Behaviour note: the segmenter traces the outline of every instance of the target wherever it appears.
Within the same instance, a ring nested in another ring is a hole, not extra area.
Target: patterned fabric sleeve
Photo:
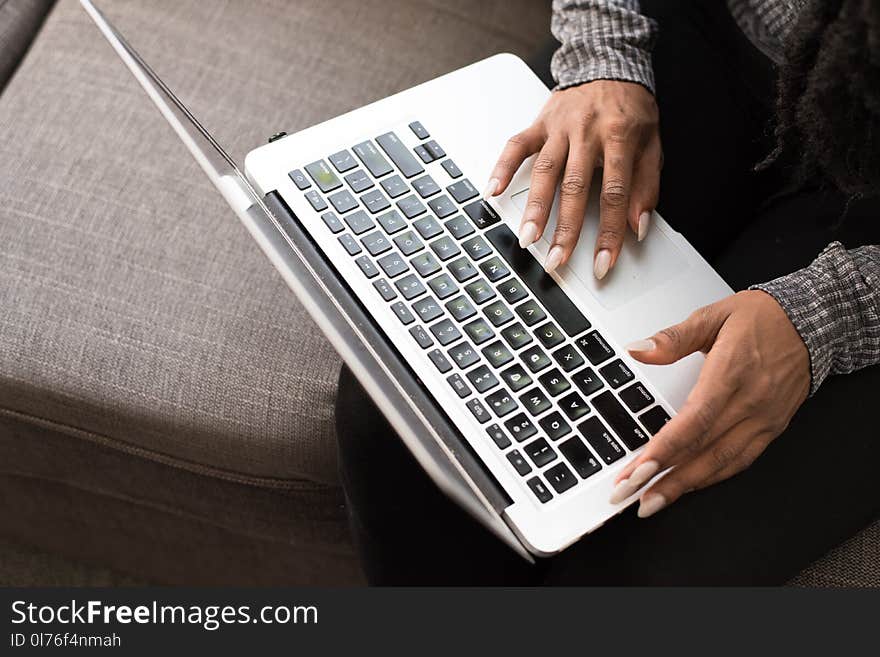
[[[880,363],[880,246],[866,246],[848,251],[837,241],[828,246],[810,266],[772,281],[753,286],[772,295],[787,313],[808,349],[811,362],[811,394],[815,393],[827,376],[845,373]]]
[[[599,79],[621,80],[639,83],[654,93],[654,78],[650,54],[657,32],[656,22],[640,14],[638,0],[553,0],[552,33],[562,44],[552,58],[551,71],[560,89]]]

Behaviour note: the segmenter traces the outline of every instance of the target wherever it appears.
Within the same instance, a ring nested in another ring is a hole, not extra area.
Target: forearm
[[[653,92],[654,82],[650,51],[657,33],[657,23],[639,13],[639,0],[553,0],[552,33],[562,44],[553,57],[551,64],[552,74],[560,89],[599,79],[623,80],[641,84]]]
[[[810,355],[812,380],[811,394],[815,392],[828,375],[846,373],[880,363],[880,246],[866,246],[848,251],[837,241],[827,247],[809,267],[766,283],[753,286],[772,295],[785,310],[807,347]]]

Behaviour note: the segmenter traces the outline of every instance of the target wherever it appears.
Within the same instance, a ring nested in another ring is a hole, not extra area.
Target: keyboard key
[[[558,369],[554,368],[539,376],[538,380],[551,396],[555,397],[571,388],[571,385]]]
[[[634,379],[634,375],[630,369],[619,359],[618,359],[602,367],[599,371],[602,376],[608,383],[611,388],[616,389]]]
[[[493,257],[488,260],[483,261],[479,266],[482,271],[491,282],[495,282],[509,275],[510,271],[498,257]]]
[[[585,396],[589,396],[599,390],[603,387],[603,383],[596,374],[589,366],[572,375],[572,380]]]
[[[488,435],[499,449],[505,449],[512,444],[510,440],[498,424],[491,424],[486,430]]]
[[[570,420],[575,421],[590,413],[589,404],[576,392],[572,392],[559,400],[558,404],[563,411]]]
[[[440,270],[440,265],[432,253],[426,252],[414,257],[409,261],[413,267],[421,276],[426,277]],[[406,237],[406,233],[394,239],[396,244],[399,239]]]
[[[323,198],[320,196],[316,190],[310,190],[305,193],[305,197],[312,207],[316,212],[320,212],[327,209],[327,205]]]
[[[516,392],[528,386],[532,383],[532,379],[520,365],[516,364],[501,372],[501,377],[512,390]]]
[[[356,259],[355,262],[364,274],[369,278],[376,277],[379,273],[379,271],[370,259],[365,255]]]
[[[391,244],[387,237],[378,231],[374,231],[361,238],[361,242],[371,255],[376,256],[381,254],[391,249]]]
[[[511,278],[496,287],[499,292],[510,305],[518,302],[527,297],[527,293],[523,285],[515,279]]]
[[[478,275],[478,271],[470,260],[464,257],[461,257],[449,263],[448,266],[449,270],[458,282],[462,283]]]
[[[556,459],[557,454],[544,438],[539,438],[524,446],[523,449],[536,466],[540,468],[550,463]]]
[[[455,213],[456,211],[456,207],[446,194],[433,199],[428,201],[428,205],[436,215],[438,218],[442,219]]]
[[[544,351],[540,347],[536,345],[522,352],[520,356],[526,364],[530,371],[534,373],[542,370],[551,365],[551,361]]]
[[[464,326],[464,330],[474,343],[478,345],[493,339],[495,335],[492,329],[484,319],[478,319]]]
[[[412,186],[421,198],[425,199],[440,192],[440,188],[430,175],[425,175],[412,181]]]
[[[431,279],[428,283],[439,299],[443,300],[455,294],[459,291],[458,287],[449,275],[443,273]]]
[[[536,329],[535,334],[544,347],[549,349],[554,347],[564,341],[564,337],[562,333],[552,322],[549,322]]]
[[[328,158],[339,173],[343,173],[352,169],[358,165],[348,150],[343,150],[329,156]]]
[[[649,438],[646,432],[636,424],[628,412],[613,395],[610,391],[604,391],[591,400],[593,407],[625,445],[630,450],[634,450],[647,442]]]
[[[569,372],[583,365],[585,361],[578,351],[571,345],[566,345],[553,352],[552,356],[565,372]]]
[[[430,322],[443,315],[443,310],[436,300],[430,296],[427,296],[414,302],[412,305],[413,310],[420,319],[426,323]]]
[[[500,216],[495,212],[494,208],[484,200],[480,199],[469,204],[463,208],[465,212],[470,218],[477,228],[482,229],[492,225],[500,221]],[[517,249],[518,247],[518,239],[517,241]]]
[[[391,301],[397,297],[397,295],[386,279],[383,278],[373,282],[374,288],[378,291],[385,301]]]
[[[494,326],[499,327],[513,320],[513,314],[507,306],[501,301],[497,301],[484,307],[483,312],[492,323]]]
[[[671,418],[661,406],[656,406],[639,416],[639,419],[642,423],[652,435],[656,435]]]
[[[564,436],[571,432],[571,427],[557,410],[542,418],[538,423],[552,441],[558,440]]]
[[[474,233],[475,230],[472,224],[462,215],[458,215],[444,222],[444,225],[449,232],[457,239],[462,239]]]
[[[401,322],[405,325],[412,323],[415,319],[407,307],[403,302],[397,302],[390,307]]]
[[[455,373],[446,378],[459,397],[463,399],[471,395],[471,391],[464,379],[459,374]]]
[[[353,147],[355,154],[375,178],[379,178],[393,171],[392,167],[376,148],[373,143],[369,141],[365,141]]]
[[[424,172],[424,168],[422,166],[409,151],[408,147],[402,143],[394,132],[389,132],[377,137],[376,141],[392,161],[407,179]]]
[[[417,145],[413,150],[416,154],[421,159],[423,163],[427,164],[433,162],[434,158],[424,145]]]
[[[551,403],[544,393],[539,388],[535,387],[520,395],[519,399],[526,409],[533,417],[542,413],[551,407]]]
[[[363,210],[360,210],[343,217],[344,221],[355,234],[355,235],[359,235],[375,227],[375,223],[373,221]]]
[[[350,234],[346,233],[347,234],[340,235],[338,239],[339,241],[349,254],[353,256],[361,253],[362,249],[360,245]]]
[[[450,159],[442,161],[441,165],[450,177],[454,179],[461,177],[462,173],[457,165]]]
[[[503,388],[486,396],[486,402],[498,418],[502,418],[512,412],[517,408],[517,404],[513,397]]]
[[[461,334],[457,327],[448,319],[443,319],[429,327],[431,332],[437,339],[439,343],[443,346],[450,344],[460,338]]]
[[[513,356],[503,343],[496,341],[482,349],[482,353],[489,363],[495,368],[499,368],[512,360]]]
[[[576,344],[594,366],[612,357],[614,354],[613,350],[598,332],[594,331],[576,340]]]
[[[360,198],[361,201],[371,214],[375,214],[384,210],[390,207],[390,203],[381,190],[376,189],[363,194]]]
[[[507,454],[508,460],[513,466],[517,473],[524,476],[529,473],[532,469],[518,450],[513,450]]]
[[[424,144],[425,146],[435,159],[439,159],[445,157],[446,154],[444,150],[438,145],[436,141],[432,140]]]
[[[334,233],[341,232],[344,228],[343,224],[335,213],[331,212],[326,212],[320,216],[326,226]]]
[[[448,353],[450,358],[460,369],[465,369],[471,365],[479,361],[480,358],[478,353],[466,340],[449,349]]]
[[[452,367],[449,361],[443,353],[439,349],[435,349],[428,353],[430,359],[441,373],[447,373]]]
[[[483,393],[488,391],[500,384],[497,378],[486,365],[482,365],[468,372],[467,377],[478,393]]]
[[[481,278],[465,286],[466,291],[473,301],[479,305],[497,296],[494,290],[484,279]]]
[[[463,296],[459,296],[445,304],[445,306],[452,316],[459,321],[463,321],[473,316],[476,312],[473,306],[467,298]]]
[[[517,350],[530,343],[533,339],[532,335],[518,322],[502,330],[502,335],[512,349]]]
[[[414,274],[410,274],[399,279],[395,283],[395,285],[406,300],[411,300],[423,294],[426,290],[421,281]]]
[[[421,348],[430,348],[433,344],[433,340],[423,326],[417,325],[408,329]]]
[[[476,236],[464,241],[461,245],[463,250],[471,256],[476,261],[488,256],[492,253],[491,249],[482,237]]]
[[[415,195],[411,194],[395,202],[397,206],[404,215],[409,219],[411,219],[422,214],[427,211],[424,205]]]
[[[303,172],[299,169],[295,169],[287,174],[299,190],[304,190],[309,188],[311,184],[308,180]]]
[[[430,243],[430,247],[441,261],[445,261],[459,255],[461,251],[458,245],[449,236],[444,236]]]
[[[487,422],[490,418],[489,413],[480,401],[476,399],[472,399],[465,404],[480,424]]]
[[[424,245],[413,231],[407,231],[394,237],[393,241],[400,250],[406,257],[423,249]],[[420,274],[427,275],[438,269],[440,265],[431,254],[427,253],[410,260]],[[430,268],[432,261],[436,268],[426,272],[414,263],[417,261],[426,268]]]
[[[601,470],[601,465],[579,437],[575,436],[560,444],[559,449],[581,478],[586,479],[597,472]],[[548,480],[550,478],[549,472],[547,473]]]
[[[358,206],[358,202],[355,198],[346,188],[336,193],[332,194],[328,197],[335,210],[342,215]]]
[[[448,186],[445,190],[460,204],[461,204],[479,195],[479,193],[474,187],[468,179],[463,179]]]
[[[423,140],[428,139],[430,136],[428,132],[422,125],[419,121],[415,121],[411,123],[410,122],[409,127],[413,133],[418,139]]]
[[[340,187],[342,183],[334,172],[328,166],[322,159],[309,164],[305,166],[306,171],[322,192],[327,193]]]
[[[546,318],[546,314],[537,303],[537,302],[531,299],[515,308],[516,313],[521,317],[527,326],[532,326]]]
[[[565,463],[561,462],[560,463],[548,469],[544,474],[547,480],[557,493],[561,494],[574,486],[577,482],[575,475],[571,471]]]
[[[409,188],[400,176],[395,174],[381,181],[380,184],[390,198],[396,198],[408,192]]]
[[[429,239],[438,235],[443,232],[441,225],[433,216],[428,215],[414,222],[413,225],[424,239]]]
[[[401,256],[393,252],[377,260],[379,265],[388,277],[393,278],[409,270],[409,267],[407,263]]]
[[[517,442],[521,442],[529,438],[537,433],[537,429],[529,418],[524,413],[520,413],[506,421],[505,426]]]
[[[625,455],[623,448],[619,445],[615,439],[598,418],[594,417],[587,420],[578,426],[578,430],[587,442],[598,455],[606,464],[610,464],[618,460]]]
[[[590,323],[552,278],[544,272],[542,265],[526,250],[520,249],[517,238],[505,224],[493,228],[485,234],[488,239],[536,297],[544,306],[566,334],[570,336],[578,335],[590,327]]]
[[[629,409],[631,411],[636,413],[653,404],[655,400],[649,391],[640,383],[636,383],[619,392],[620,398]]]
[[[388,234],[390,235],[400,231],[407,227],[406,220],[395,210],[390,211],[378,216],[377,221]]]
[[[544,484],[542,480],[538,476],[534,476],[526,482],[529,487],[541,503],[546,503],[551,500],[553,496],[549,489]]]
[[[353,192],[360,193],[374,186],[372,179],[361,169],[357,170],[343,177]]]

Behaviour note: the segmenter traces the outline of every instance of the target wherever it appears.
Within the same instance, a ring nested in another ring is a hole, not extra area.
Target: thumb
[[[635,341],[625,347],[633,357],[643,363],[660,365],[673,363],[696,351],[707,352],[712,345],[726,317],[714,303],[697,310],[681,323],[665,328],[647,339]]]

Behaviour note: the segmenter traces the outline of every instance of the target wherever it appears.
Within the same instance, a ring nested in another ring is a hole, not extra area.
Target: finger
[[[625,348],[636,360],[648,364],[660,365],[673,363],[690,354],[699,351],[707,352],[714,342],[720,329],[729,315],[726,303],[719,302],[698,309],[682,322],[663,329],[649,338],[630,343]]]
[[[487,198],[501,193],[505,190],[525,159],[540,150],[545,140],[542,130],[536,124],[510,138],[506,143],[490,175],[483,197]]]
[[[627,215],[629,210],[635,155],[634,146],[626,141],[610,140],[605,143],[602,189],[600,195],[600,216],[599,229],[594,254],[594,276],[601,280],[614,265],[621,249],[627,224]]]
[[[769,434],[757,431],[753,422],[745,421],[737,425],[721,437],[696,458],[683,465],[676,468],[655,483],[642,495],[638,512],[639,517],[646,518],[673,503],[686,493],[698,489],[703,488],[731,477],[748,468],[764,450],[770,441]]]
[[[566,165],[559,188],[560,199],[559,214],[549,253],[545,261],[545,270],[550,273],[567,262],[577,243],[583,223],[589,194],[590,183],[595,165],[596,151],[594,147],[581,141],[571,142]]]
[[[638,241],[642,241],[646,236],[650,226],[652,214],[658,202],[660,181],[660,174],[662,163],[662,153],[658,136],[650,143],[636,163],[633,180],[632,193],[628,215],[628,222],[630,227],[637,236]]]
[[[519,242],[524,249],[540,237],[546,225],[555,195],[557,182],[566,163],[569,145],[568,139],[563,136],[551,136],[544,145],[537,156],[533,165],[528,198],[520,226]]]

